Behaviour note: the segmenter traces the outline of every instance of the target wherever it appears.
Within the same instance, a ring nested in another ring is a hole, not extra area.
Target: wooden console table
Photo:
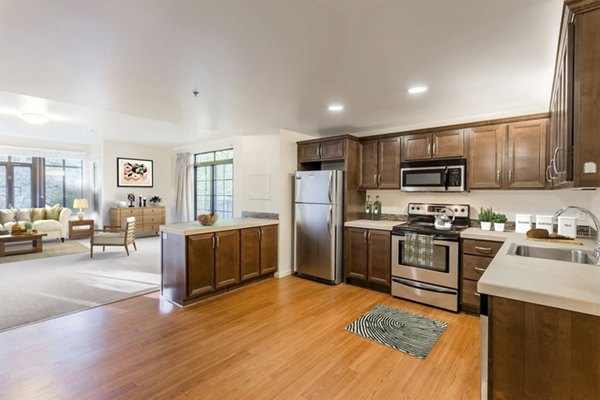
[[[85,219],[81,220],[68,220],[69,228],[69,237],[70,239],[91,237],[94,229],[94,219]]]
[[[48,235],[45,233],[39,233],[35,234],[9,235],[0,235],[0,257],[11,255],[42,252],[42,238]],[[29,248],[23,248],[12,250],[6,250],[6,243],[28,242],[26,241],[31,241],[33,245]]]

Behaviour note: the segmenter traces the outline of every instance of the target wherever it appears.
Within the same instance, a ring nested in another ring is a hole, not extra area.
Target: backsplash
[[[279,220],[279,214],[277,213],[256,212],[252,211],[242,211],[241,216],[244,218],[258,218],[262,219]]]

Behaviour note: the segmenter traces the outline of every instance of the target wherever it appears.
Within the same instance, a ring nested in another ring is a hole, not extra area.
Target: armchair
[[[128,247],[131,243],[136,251],[137,251],[135,240],[135,217],[129,217],[127,220],[126,226],[124,231],[122,231],[120,226],[104,226],[104,228],[100,230],[94,230],[90,240],[90,258],[93,258],[93,250],[94,246],[102,246],[104,252],[106,246],[124,246],[128,257],[129,255],[129,251]]]

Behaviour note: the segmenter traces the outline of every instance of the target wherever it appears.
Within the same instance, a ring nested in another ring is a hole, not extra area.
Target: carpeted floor
[[[89,253],[89,246],[87,247],[76,241],[67,241],[63,243],[53,239],[52,241],[44,242],[42,252],[38,253],[31,253],[16,255],[11,255],[3,257],[0,257],[0,264],[44,258],[73,254],[85,253]],[[31,243],[29,242],[26,244],[13,244],[7,245],[7,250],[20,248],[31,247]]]
[[[0,264],[0,331],[121,300],[160,289],[160,241],[158,237],[136,239],[138,251],[131,251],[129,258],[122,248],[108,247],[105,252],[95,251],[94,258],[90,259],[86,240],[73,243],[82,243],[83,253],[51,257]]]

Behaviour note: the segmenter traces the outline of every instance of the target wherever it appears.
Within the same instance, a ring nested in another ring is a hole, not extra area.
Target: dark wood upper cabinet
[[[442,158],[465,157],[465,136],[463,128],[457,130],[453,130],[430,133],[426,133],[403,136],[402,151],[402,161],[420,160],[435,158]]]
[[[470,189],[544,189],[546,185],[545,173],[546,169],[546,157],[547,119],[534,120],[473,128],[469,130],[469,150],[468,167],[469,175],[468,184]]]
[[[503,185],[502,173],[503,165],[503,157],[505,145],[505,138],[507,130],[507,125],[494,125],[470,129],[469,136],[469,154],[467,166],[468,170],[468,184],[471,189],[500,189]]]
[[[367,140],[361,143],[360,166],[359,187],[363,189],[398,189],[400,186],[400,137],[393,137],[391,138]]]
[[[260,271],[261,275],[276,272],[278,265],[278,225],[272,225],[270,226],[265,226],[260,228]]]
[[[345,141],[342,137],[337,139],[326,139],[301,143],[298,144],[298,163],[326,160],[334,160],[343,159],[345,155],[344,148]]]
[[[546,120],[536,120],[532,121],[509,124],[507,155],[507,173],[506,188],[511,189],[542,189],[546,187],[546,181],[545,177],[546,167],[546,147],[547,127]]]
[[[215,290],[214,281],[214,239],[213,234],[201,234],[187,237],[187,297],[196,296],[209,293]]]
[[[240,282],[240,234],[238,230],[215,232],[216,247],[215,245],[215,288],[220,288],[236,284]]]

